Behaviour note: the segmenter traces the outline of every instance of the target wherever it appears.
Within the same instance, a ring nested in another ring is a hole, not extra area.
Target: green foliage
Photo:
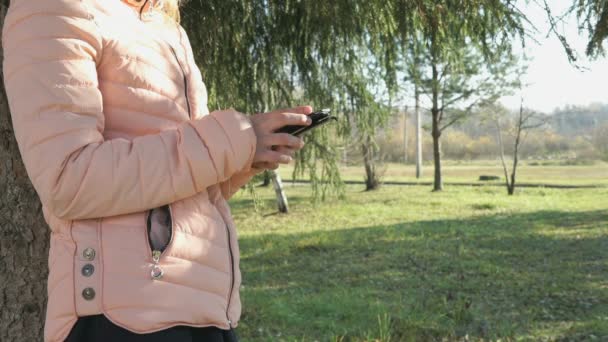
[[[570,44],[563,32],[558,28],[564,20],[568,20],[571,15],[575,15],[578,20],[579,32],[587,34],[587,46],[585,51],[586,55],[593,58],[604,57],[606,53],[604,43],[608,35],[608,3],[603,0],[571,0],[571,4],[564,13],[556,13],[551,7],[546,0],[536,0],[545,10],[551,26],[550,31],[555,34],[562,44],[568,57],[571,62],[576,62],[578,59],[578,53]]]
[[[339,134],[346,135],[354,128],[363,134],[372,136],[388,115],[387,106],[381,104],[377,93],[378,89],[391,89],[388,85],[382,86],[383,80],[391,78],[382,76],[383,65],[390,65],[395,52],[383,39],[386,32],[391,30],[391,22],[377,18],[387,18],[389,5],[382,1],[364,2],[345,1],[331,2],[305,1],[189,1],[183,9],[183,23],[188,30],[209,91],[209,105],[210,109],[229,106],[251,113],[308,102],[318,108],[330,108],[340,117]],[[309,171],[316,193],[323,195],[331,189],[340,190],[340,180],[335,163],[335,140],[329,139],[328,133],[316,133],[307,136],[308,147],[298,155],[298,172]]]
[[[444,72],[466,74],[479,73],[478,65],[495,65],[510,50],[511,38],[522,33],[521,16],[509,1],[486,0],[446,1],[417,0],[367,1],[345,0],[326,2],[307,0],[278,1],[274,0],[234,1],[188,1],[183,10],[183,23],[188,30],[209,91],[209,105],[211,109],[231,106],[250,113],[301,103],[311,103],[317,108],[328,107],[341,117],[337,133],[344,137],[355,131],[361,141],[373,141],[377,130],[386,124],[392,99],[396,93],[399,63],[409,56],[404,51],[410,41],[418,41],[423,58],[430,54],[433,63],[442,63]],[[299,172],[309,171],[314,184],[338,185],[340,181],[335,166],[335,150],[326,132],[308,137],[310,151],[299,154]],[[445,78],[444,95],[472,79]],[[475,84],[463,92],[480,92],[486,87]],[[478,51],[484,62],[471,60],[471,51]],[[318,159],[324,163],[321,168],[316,167]],[[431,87],[438,86],[436,77]],[[329,182],[316,182],[326,178]]]
[[[576,10],[577,15],[581,24],[581,28],[587,31],[589,39],[586,51],[587,55],[595,57],[605,55],[605,50],[603,44],[608,34],[608,2],[601,0],[573,0],[572,10]]]

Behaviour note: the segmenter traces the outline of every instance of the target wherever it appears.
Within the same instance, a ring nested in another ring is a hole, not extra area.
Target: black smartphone
[[[312,121],[310,125],[306,126],[296,125],[291,125],[285,126],[277,130],[276,133],[288,133],[296,136],[300,136],[306,132],[320,126],[333,120],[337,120],[337,118],[331,115],[329,109],[324,109],[313,113],[309,115]]]

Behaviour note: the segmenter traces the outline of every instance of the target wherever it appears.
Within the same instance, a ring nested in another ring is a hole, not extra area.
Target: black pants
[[[185,326],[178,326],[153,333],[145,334],[136,334],[129,331],[114,324],[103,315],[95,315],[93,316],[80,317],[72,329],[65,342],[105,342],[109,341],[116,342],[238,342],[236,335],[233,330],[228,331],[213,327],[197,328]]]

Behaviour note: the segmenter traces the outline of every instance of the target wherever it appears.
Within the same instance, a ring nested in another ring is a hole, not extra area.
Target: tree
[[[183,16],[185,25],[197,47],[196,54],[209,90],[211,107],[231,105],[245,112],[253,113],[262,109],[279,107],[298,102],[309,102],[323,108],[328,107],[342,117],[337,132],[342,136],[348,136],[354,125],[360,125],[358,132],[369,135],[373,139],[377,126],[369,116],[378,117],[385,115],[386,111],[370,111],[376,104],[368,85],[388,78],[362,72],[362,68],[369,64],[390,65],[394,52],[382,39],[387,31],[391,30],[391,21],[387,15],[390,5],[384,1],[367,1],[321,2],[309,0],[299,1],[241,0],[188,2]],[[324,196],[332,185],[340,193],[341,183],[337,169],[336,153],[326,132],[315,132],[306,136],[307,146],[298,156],[294,175],[303,175],[308,170],[314,194]]]
[[[380,101],[373,96],[375,88],[370,86],[382,82],[389,93],[394,89],[399,40],[407,41],[413,33],[430,26],[426,13],[436,7],[436,1],[426,0],[406,1],[402,0],[338,1],[209,0],[188,2],[181,13],[209,91],[209,106],[211,110],[231,106],[248,113],[254,113],[265,109],[311,101],[319,107],[330,107],[343,117],[337,131],[344,136],[358,123],[372,138],[385,112],[386,100]],[[41,213],[39,200],[27,177],[13,134],[4,91],[0,95],[0,164],[0,181],[2,196],[0,202],[0,270],[3,274],[0,281],[0,340],[41,340],[44,318],[45,288],[47,272],[48,230]],[[435,23],[437,38],[450,31],[465,36],[477,35],[474,42],[487,52],[493,50],[491,42],[518,26],[518,18],[508,12],[510,0],[467,0],[436,11],[463,19]],[[307,135],[308,146],[298,157],[297,172],[309,171],[313,192],[321,197],[333,190],[329,185],[340,185],[340,180],[331,137],[326,130]],[[378,73],[360,74],[361,67],[371,61],[381,67]],[[2,24],[9,0],[2,0],[0,10]],[[449,44],[440,44],[442,51],[449,51]]]
[[[276,194],[277,200],[277,207],[279,212],[285,214],[289,212],[288,201],[282,184],[282,180],[279,173],[272,169],[269,173],[272,179],[273,186]]]
[[[441,191],[443,187],[441,167],[441,136],[443,131],[466,116],[475,105],[493,99],[513,85],[508,76],[516,61],[511,52],[512,37],[524,36],[523,17],[511,1],[422,1],[408,2],[395,0],[394,14],[398,25],[398,37],[406,64],[415,65],[419,68],[410,73],[411,79],[421,88],[421,92],[430,97],[432,122],[433,151],[435,168],[434,181],[434,191]],[[421,57],[413,63],[408,56]],[[403,13],[411,13],[410,17]],[[412,46],[416,52],[412,54]]]
[[[441,137],[445,130],[469,116],[475,107],[487,102],[492,102],[517,85],[517,80],[512,78],[516,65],[516,60],[511,54],[506,52],[492,60],[493,65],[484,65],[483,57],[477,49],[464,46],[453,48],[460,50],[459,60],[455,62],[446,59],[439,53],[434,45],[436,41],[431,39],[428,46],[429,50],[426,58],[420,68],[419,86],[430,98],[431,106],[430,113],[432,118],[431,125],[431,135],[433,139],[434,179],[434,191],[443,191]]]
[[[571,4],[564,13],[556,15],[554,11],[546,0],[533,0],[545,10],[550,26],[550,32],[554,34],[560,41],[564,48],[566,54],[570,61],[574,63],[578,61],[578,53],[569,43],[567,38],[559,28],[559,24],[573,15],[577,18],[579,25],[579,32],[587,34],[587,45],[585,53],[588,57],[596,58],[605,56],[605,52],[604,42],[608,37],[608,3],[602,0],[571,0]]]
[[[601,126],[596,128],[593,135],[592,140],[594,148],[598,151],[600,155],[603,160],[608,161],[608,121]]]
[[[500,156],[505,178],[505,184],[509,195],[515,194],[516,185],[517,169],[519,165],[519,154],[521,146],[526,136],[530,130],[543,126],[546,122],[546,118],[538,112],[526,109],[524,107],[522,98],[519,113],[513,118],[508,118],[508,111],[503,107],[495,105],[489,106],[490,114],[496,126],[497,137],[499,144]],[[509,133],[514,137],[512,153],[512,165],[510,171],[507,165],[505,154],[505,145],[503,139],[504,130]]]

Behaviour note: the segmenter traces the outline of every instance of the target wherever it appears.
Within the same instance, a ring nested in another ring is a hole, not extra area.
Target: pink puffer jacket
[[[240,277],[237,238],[227,199],[251,178],[256,139],[251,123],[245,116],[232,110],[208,113],[206,90],[186,35],[182,28],[153,10],[141,19],[137,9],[119,0],[12,0],[3,29],[4,77],[17,141],[29,176],[42,202],[44,216],[52,231],[49,258],[48,300],[45,341],[63,341],[79,316],[104,313],[115,324],[137,333],[153,332],[177,325],[236,327],[241,311],[239,295]],[[169,206],[171,238],[163,253],[153,252],[148,238],[147,217],[151,209]]]

